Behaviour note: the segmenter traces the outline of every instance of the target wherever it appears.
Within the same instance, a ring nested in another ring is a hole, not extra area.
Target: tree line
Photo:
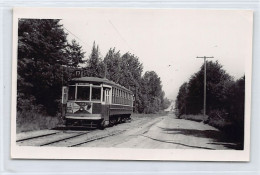
[[[60,108],[61,90],[62,86],[67,85],[68,81],[72,78],[75,70],[81,69],[85,71],[87,76],[106,78],[130,89],[135,95],[135,111],[139,113],[154,113],[164,109],[170,105],[170,101],[166,98],[162,88],[160,77],[153,71],[148,71],[143,74],[143,66],[138,57],[128,52],[124,54],[122,54],[114,48],[109,49],[104,59],[101,56],[98,45],[94,42],[92,50],[86,60],[86,54],[76,40],[68,41],[67,34],[61,24],[59,19],[19,19],[18,26],[18,52],[17,75],[17,111],[32,111],[42,113],[53,116],[60,112]]]
[[[245,87],[245,76],[241,77],[237,81],[224,70],[222,65],[217,61],[209,61],[205,63],[207,68],[206,87],[206,113],[208,118],[205,122],[218,128],[224,130],[228,130],[235,137],[241,140],[243,139],[244,127],[244,121]],[[175,105],[176,111],[177,116],[181,118],[184,115],[195,115],[203,113],[204,72],[204,63],[198,72],[191,76],[188,82],[183,83],[179,89]]]

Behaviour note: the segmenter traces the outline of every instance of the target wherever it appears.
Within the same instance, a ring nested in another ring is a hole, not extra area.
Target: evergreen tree
[[[92,51],[90,55],[88,61],[87,59],[87,64],[86,68],[85,68],[87,72],[87,76],[92,77],[98,77],[103,78],[105,73],[105,67],[100,56],[99,48],[100,47],[96,46],[95,41],[93,44]]]
[[[41,107],[41,110],[45,110],[48,114],[54,115],[57,111],[61,95],[60,92],[63,81],[66,76],[63,72],[62,65],[66,64],[67,60],[65,52],[65,49],[67,45],[66,34],[60,24],[59,25],[60,20],[50,19],[20,19],[18,25],[18,67],[17,104],[18,110],[24,110],[22,109],[30,110],[36,107],[37,108]]]
[[[68,61],[66,65],[70,67],[74,67],[75,68],[79,67],[80,62],[81,63],[84,63],[83,59],[85,54],[86,53],[82,51],[82,46],[79,45],[79,42],[78,44],[74,38],[71,42],[70,44],[69,42],[66,48],[67,57],[67,61]]]
[[[115,48],[110,48],[104,59],[104,65],[105,65],[107,70],[106,77],[106,78],[115,82],[118,82],[121,76],[120,73],[122,71],[121,68],[121,56],[119,51],[117,51],[116,53]]]

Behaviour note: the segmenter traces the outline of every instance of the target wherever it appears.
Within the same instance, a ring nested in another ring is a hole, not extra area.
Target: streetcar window
[[[126,103],[125,102],[124,95],[124,91],[122,91],[122,104]]]
[[[123,91],[121,89],[121,104],[124,104]]]
[[[125,102],[126,106],[128,102],[127,99],[127,92],[125,92]]]
[[[115,90],[116,89],[112,88],[112,103],[114,103],[115,97]]]
[[[119,96],[118,98],[119,94],[118,95],[119,92],[117,88],[116,91],[116,97],[117,95],[116,100],[117,105],[119,102]]]
[[[89,100],[90,94],[90,87],[88,86],[77,86],[77,100]]]
[[[117,97],[118,95],[117,102],[119,105],[120,103],[120,92],[118,88],[117,93]]]
[[[68,100],[75,100],[75,86],[69,86]]]
[[[120,89],[119,92],[120,99],[119,103],[122,104],[122,91]]]
[[[123,97],[124,101],[123,99],[123,103],[124,105],[126,101],[125,98],[125,92],[123,90]]]
[[[101,88],[99,87],[92,87],[92,95],[91,99],[94,100],[100,100],[101,98]]]
[[[103,88],[103,98],[102,100],[104,103],[105,99],[105,88]]]
[[[123,105],[125,101],[124,96],[124,91],[122,91],[122,103]]]
[[[119,94],[119,104],[121,104],[121,92],[122,91],[118,90]]]
[[[113,102],[113,96],[114,96],[113,92],[113,88],[111,89],[112,97],[112,104]]]

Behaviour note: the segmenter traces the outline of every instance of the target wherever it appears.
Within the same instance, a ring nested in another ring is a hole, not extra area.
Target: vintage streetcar
[[[112,126],[130,119],[130,117],[133,111],[133,93],[128,89],[116,83],[105,78],[89,77],[82,77],[78,78],[75,78],[70,81],[68,86],[63,86],[62,91],[62,101],[64,108],[64,117],[66,126],[84,126],[92,128],[100,128],[102,129],[108,126]]]

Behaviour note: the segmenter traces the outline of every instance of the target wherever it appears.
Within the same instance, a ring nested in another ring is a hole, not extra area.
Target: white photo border
[[[61,147],[57,148],[49,147],[30,147],[18,146],[15,139],[16,137],[16,97],[17,89],[16,91],[17,83],[17,52],[18,20],[19,18],[52,19],[59,19],[70,18],[72,14],[82,15],[89,12],[95,11],[98,13],[105,11],[109,13],[115,11],[123,12],[126,11],[133,13],[137,10],[142,10],[152,12],[155,10],[164,10],[162,9],[123,9],[87,8],[89,9],[81,8],[14,8],[13,15],[13,56],[12,79],[12,104],[11,133],[11,157],[14,158],[48,159],[90,159],[121,160],[164,160],[199,161],[249,161],[250,133],[251,84],[252,58],[252,53],[246,53],[245,64],[246,87],[245,102],[245,129],[244,150],[202,150],[190,149],[192,150],[184,149],[152,149],[108,148],[71,148]],[[237,10],[239,13],[243,13],[246,17],[253,27],[253,11],[249,10],[245,10],[241,11]],[[221,10],[212,10],[211,12],[217,13],[217,12],[221,13]],[[195,10],[197,14],[204,10]],[[253,36],[252,33],[247,36]],[[252,49],[252,45],[248,47]],[[190,11],[191,9],[186,11]]]
[[[258,69],[260,66],[260,52],[257,48],[260,44],[260,35],[256,32],[260,30],[260,5],[259,1],[230,0],[225,2],[219,1],[210,1],[204,0],[195,2],[191,0],[187,1],[154,1],[148,2],[141,0],[134,2],[129,2],[125,0],[113,1],[68,1],[64,0],[48,1],[14,1],[4,0],[1,6],[0,25],[0,95],[0,156],[0,172],[4,174],[17,174],[21,175],[30,174],[75,174],[79,175],[84,174],[151,174],[178,174],[182,173],[189,174],[240,174],[258,174],[260,170],[259,148],[260,144],[259,136],[260,130],[258,126],[260,122],[259,114],[260,96],[260,69]],[[12,58],[12,11],[13,7],[29,7],[27,6],[40,7],[101,7],[132,8],[140,7],[143,8],[167,8],[190,9],[216,9],[220,10],[227,9],[248,9],[254,11],[254,32],[253,41],[252,98],[251,134],[251,140],[250,151],[251,153],[250,162],[186,162],[144,161],[99,161],[59,160],[25,160],[11,159],[10,154],[10,143],[11,137],[10,133],[11,107],[11,96],[12,80],[11,76]]]

